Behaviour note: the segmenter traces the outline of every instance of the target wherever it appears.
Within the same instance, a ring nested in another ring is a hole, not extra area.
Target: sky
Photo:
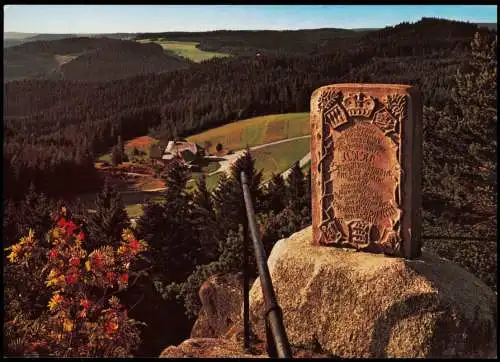
[[[49,33],[89,33],[195,31],[207,31],[224,29],[231,30],[269,30],[331,28],[378,28],[398,24],[404,21],[415,22],[424,17],[436,17],[463,21],[497,23],[497,6],[493,5],[4,5],[4,32]]]

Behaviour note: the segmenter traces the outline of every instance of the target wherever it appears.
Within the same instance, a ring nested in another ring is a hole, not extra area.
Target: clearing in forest
[[[285,139],[303,136],[310,134],[310,128],[309,113],[289,113],[287,114],[278,114],[255,117],[235,122],[224,125],[187,138],[188,141],[197,143],[204,148],[205,142],[210,142],[209,153],[216,153],[216,144],[221,143],[225,151],[232,150],[236,151],[243,149],[248,145],[250,147],[264,144]]]
[[[137,40],[138,42],[145,43],[153,42],[161,45],[164,49],[172,52],[179,56],[189,59],[194,62],[199,62],[211,59],[215,57],[227,57],[231,54],[204,51],[196,47],[200,42],[173,41],[169,41],[164,38],[161,38],[156,40],[146,39]]]

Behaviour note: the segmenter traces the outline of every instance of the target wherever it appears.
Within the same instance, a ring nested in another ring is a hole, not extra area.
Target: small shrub
[[[32,230],[16,244],[8,248],[10,252],[7,257],[10,263],[23,271],[26,284],[30,279],[44,277],[46,286],[40,293],[50,293],[50,299],[46,307],[35,317],[21,308],[6,308],[4,330],[7,342],[7,355],[74,357],[111,357],[130,356],[140,343],[138,322],[128,317],[127,311],[114,294],[127,288],[129,283],[129,267],[139,254],[147,248],[147,244],[141,240],[137,240],[130,229],[124,230],[121,245],[116,249],[106,246],[88,253],[83,247],[86,237],[80,226],[67,218],[64,212],[47,235],[48,249],[43,249]],[[17,295],[6,294],[5,305],[9,306],[15,303]],[[33,271],[32,267],[40,264],[41,254],[45,254],[45,260],[42,268]]]

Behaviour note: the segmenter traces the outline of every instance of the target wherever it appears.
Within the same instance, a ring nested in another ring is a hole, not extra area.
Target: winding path
[[[246,149],[241,150],[237,151],[233,154],[219,157],[217,156],[209,156],[205,158],[213,158],[218,159],[223,158],[224,160],[220,161],[220,168],[215,171],[211,172],[208,176],[214,175],[214,174],[222,172],[226,172],[227,173],[233,163],[240,157],[245,153]],[[272,142],[256,146],[250,147],[250,151],[256,150],[267,147],[279,144],[293,141],[306,138],[310,138],[310,135],[304,135],[306,136],[301,136]]]
[[[232,164],[240,157],[245,153],[246,149],[242,149],[237,151],[232,154],[223,156],[206,156],[205,159],[215,159],[220,160],[222,157],[223,161],[219,161],[220,167],[216,170],[207,175],[210,176],[219,173],[224,172],[228,173]],[[301,136],[267,143],[265,144],[250,147],[250,151],[256,150],[267,147],[279,144],[293,141],[301,139],[310,138],[310,135],[304,135],[306,136]],[[302,158],[299,162],[299,166],[302,167],[309,161],[311,156],[310,152]],[[155,192],[162,191],[166,189],[165,187],[146,190],[142,192]],[[291,167],[282,173],[283,178],[287,178],[291,171]]]

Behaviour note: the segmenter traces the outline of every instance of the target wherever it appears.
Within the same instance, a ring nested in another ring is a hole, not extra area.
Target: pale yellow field
[[[153,41],[149,39],[142,39],[136,41],[143,43],[153,42],[159,44],[165,49],[171,51],[176,54],[183,57],[187,58],[195,62],[199,62],[210,59],[216,57],[227,57],[231,55],[229,54],[222,53],[203,51],[196,47],[200,42],[169,41],[165,39],[159,39]]]
[[[202,133],[188,137],[187,140],[198,144],[203,147],[205,141],[210,141],[212,145],[208,150],[214,154],[217,143],[221,143],[224,150],[239,150],[244,148],[248,145],[250,147],[290,138],[302,136],[310,134],[310,126],[309,113],[289,113],[287,114],[280,114],[263,116],[251,118],[231,123],[217,128],[211,129]]]

